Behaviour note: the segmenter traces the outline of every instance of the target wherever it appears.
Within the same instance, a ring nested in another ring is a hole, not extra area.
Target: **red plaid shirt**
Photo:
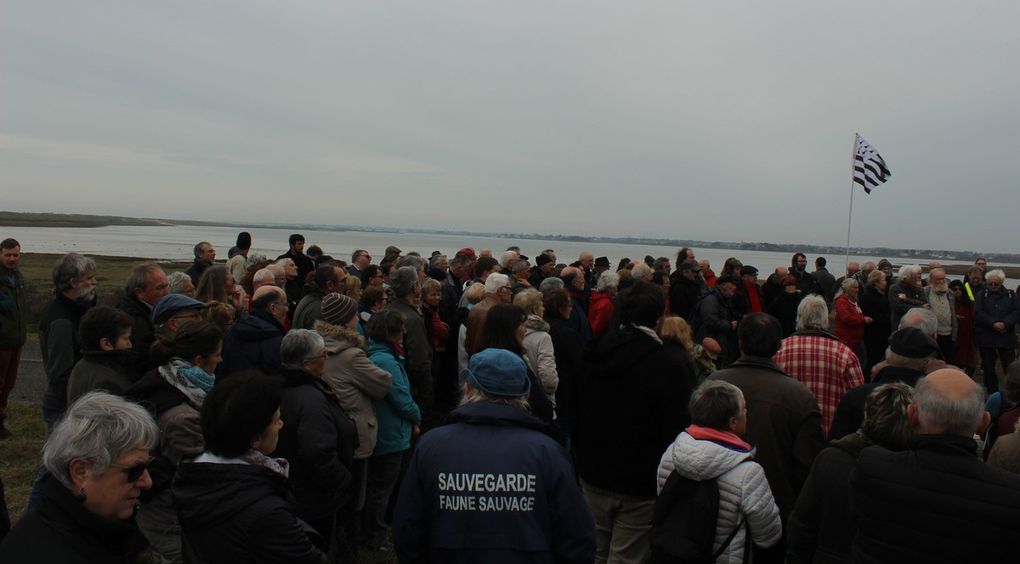
[[[790,376],[804,384],[816,396],[822,415],[822,426],[827,437],[835,413],[841,399],[848,390],[864,384],[864,379],[858,358],[851,349],[834,337],[820,334],[795,334],[783,340],[781,349],[772,360]]]

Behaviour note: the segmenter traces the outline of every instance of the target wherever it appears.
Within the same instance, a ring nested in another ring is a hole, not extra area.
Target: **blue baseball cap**
[[[171,293],[161,298],[153,308],[152,315],[153,322],[157,324],[161,324],[167,321],[175,314],[181,311],[190,309],[199,310],[206,308],[208,305],[183,294],[175,294]]]
[[[530,382],[527,375],[527,367],[522,357],[504,349],[488,348],[473,355],[470,360],[468,368],[461,371],[461,378],[487,395],[495,397],[512,398],[518,398],[527,395],[530,390]]]

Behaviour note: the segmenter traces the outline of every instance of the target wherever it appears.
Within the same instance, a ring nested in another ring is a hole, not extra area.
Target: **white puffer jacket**
[[[780,516],[762,467],[753,460],[754,450],[743,450],[736,446],[728,447],[710,440],[697,440],[685,431],[680,433],[672,445],[665,451],[658,467],[657,481],[659,492],[674,469],[685,478],[701,481],[716,478],[719,489],[719,512],[716,529],[716,539],[712,549],[717,550],[745,515],[754,544],[764,547],[772,546],[780,539],[782,532]],[[747,527],[741,527],[726,551],[717,559],[717,563],[742,563]]]
[[[549,325],[541,318],[535,315],[528,315],[526,322],[526,331],[523,341],[523,347],[525,351],[525,358],[529,366],[536,375],[551,403],[555,406],[555,395],[559,381],[553,344],[549,332]]]

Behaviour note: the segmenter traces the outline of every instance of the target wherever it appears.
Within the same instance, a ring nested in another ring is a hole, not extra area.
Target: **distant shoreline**
[[[138,218],[76,214],[40,213],[0,211],[0,227],[71,228],[97,228],[115,226],[167,227],[180,226],[231,227],[243,230],[249,228],[287,229],[295,231],[306,230],[406,234],[426,234],[473,237],[477,236],[503,239],[565,241],[575,243],[600,243],[653,246],[685,247],[739,251],[777,252],[788,253],[801,252],[812,255],[843,255],[847,249],[839,246],[785,243],[708,241],[644,237],[610,237],[530,233],[526,234],[496,233],[385,227],[281,224],[217,222],[158,218]],[[877,256],[904,263],[926,262],[931,260],[972,262],[980,255],[990,262],[1020,264],[1020,254],[926,249],[903,249],[880,247],[851,247],[849,254],[859,256]]]

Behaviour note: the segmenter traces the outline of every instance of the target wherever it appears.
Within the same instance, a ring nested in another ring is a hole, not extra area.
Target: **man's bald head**
[[[908,410],[908,415],[917,426],[920,434],[946,434],[970,437],[986,428],[991,417],[985,410],[985,389],[957,368],[944,368],[936,371],[917,381],[914,400]]]

